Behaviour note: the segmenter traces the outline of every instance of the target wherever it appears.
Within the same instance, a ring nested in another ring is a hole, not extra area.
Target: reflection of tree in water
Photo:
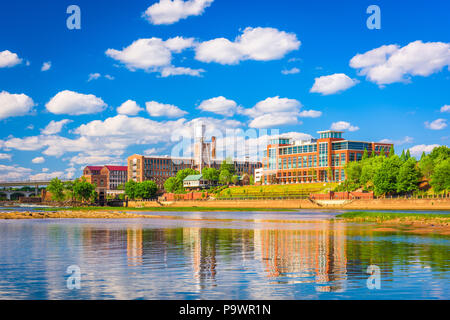
[[[378,265],[381,269],[382,273],[392,273],[395,266],[402,265],[408,266],[418,262],[430,267],[434,271],[445,272],[450,270],[450,251],[448,248],[448,237],[437,235],[423,235],[425,236],[395,232],[375,232],[369,229],[367,230],[356,230],[346,231],[350,238],[347,242],[346,247],[348,262],[348,267],[351,271],[348,276],[356,276],[367,275],[366,270],[369,265]]]

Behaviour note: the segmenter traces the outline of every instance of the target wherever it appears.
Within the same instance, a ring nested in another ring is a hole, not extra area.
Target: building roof
[[[316,132],[320,134],[321,133],[335,132],[333,133],[345,133],[345,131],[333,130],[325,130],[323,131],[318,131]]]
[[[186,177],[183,181],[196,181],[201,180],[203,176],[201,175],[203,174],[198,174],[200,175],[190,175]]]
[[[127,171],[128,169],[128,167],[126,166],[105,166],[108,170],[113,171]]]
[[[100,166],[87,166],[86,168],[92,171],[98,171],[102,169],[104,167]]]

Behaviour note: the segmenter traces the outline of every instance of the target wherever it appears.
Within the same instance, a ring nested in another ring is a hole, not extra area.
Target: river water
[[[444,236],[375,231],[366,224],[348,223],[330,220],[337,212],[329,211],[286,212],[166,213],[169,217],[176,215],[182,219],[158,218],[154,219],[106,220],[0,220],[0,299],[450,299],[450,237]],[[369,266],[380,273],[372,276],[366,272]],[[80,271],[80,277],[75,273],[67,273],[68,269]]]

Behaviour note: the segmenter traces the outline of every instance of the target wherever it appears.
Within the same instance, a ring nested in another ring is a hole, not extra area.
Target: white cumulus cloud
[[[367,80],[375,83],[381,86],[397,82],[404,82],[409,81],[412,76],[428,76],[439,71],[444,67],[450,65],[450,44],[441,42],[430,42],[414,41],[403,47],[396,45],[385,45],[362,54],[358,54],[351,59],[350,64],[352,68],[359,69],[359,74],[366,76]]]
[[[272,28],[257,27],[257,28],[248,27],[233,41],[223,38],[219,38],[200,43],[196,48],[196,59],[203,62],[214,62],[227,65],[237,64],[242,61],[247,60],[265,61],[281,59],[291,51],[298,50],[301,44],[294,33],[289,33]]]
[[[182,110],[176,106],[168,104],[165,104],[154,101],[149,101],[151,102],[146,102],[146,109],[149,114],[154,117],[162,117],[175,118],[179,118],[187,114],[187,112]]]
[[[167,25],[175,23],[190,16],[198,16],[203,14],[205,8],[209,7],[214,0],[190,0],[186,1],[180,0],[161,0],[148,8],[145,12],[144,17],[146,17],[151,24],[158,25]]]
[[[300,73],[300,69],[299,69],[295,67],[294,67],[290,69],[285,69],[280,72],[284,75],[296,74]]]
[[[203,69],[194,69],[183,67],[179,67],[167,66],[169,67],[165,67],[160,71],[161,73],[161,77],[165,78],[170,76],[181,75],[188,75],[198,77],[200,77],[205,70]]]
[[[10,160],[12,159],[12,155],[10,154],[0,153],[0,160]]]
[[[0,181],[11,181],[22,180],[32,172],[32,170],[28,168],[20,167],[15,165],[13,166],[0,165]]]
[[[51,63],[49,60],[48,62],[44,62],[41,68],[41,71],[45,72],[46,71],[50,70],[51,68]]]
[[[32,162],[32,163],[37,164],[41,164],[45,162],[45,158],[43,157],[37,157],[33,159]]]
[[[412,137],[406,136],[402,139],[398,140],[387,139],[383,139],[379,142],[384,143],[398,145],[408,144],[413,142],[415,140]]]
[[[253,108],[247,109],[240,108],[238,112],[253,118],[249,124],[249,128],[268,128],[293,124],[298,124],[298,119],[301,107],[301,103],[295,99],[283,98],[277,97],[271,97],[257,103]]]
[[[177,67],[172,65],[172,54],[181,52],[184,50],[195,46],[195,42],[193,38],[187,38],[179,37],[171,38],[165,41],[159,38],[138,39],[130,45],[122,50],[110,49],[106,50],[106,55],[124,64],[129,70],[133,71],[141,69],[150,72],[159,72],[163,78],[173,75],[183,75],[200,76],[204,69],[197,70],[184,67]]]
[[[135,101],[131,100],[128,100],[125,102],[119,107],[117,109],[118,114],[131,115],[136,115],[143,110]]]
[[[0,68],[6,68],[13,67],[21,63],[22,62],[22,58],[21,60],[16,53],[12,53],[11,51],[7,50],[0,52]]]
[[[305,111],[301,111],[299,114],[300,117],[309,118],[317,118],[323,115],[321,111],[313,110],[303,110]]]
[[[355,126],[354,127],[351,123],[344,121],[340,121],[332,123],[331,128],[331,130],[341,131],[345,131],[347,130],[351,132],[359,130],[359,127]]]
[[[0,94],[0,120],[6,118],[18,116],[22,116],[30,113],[35,104],[31,98],[24,94],[12,94],[3,90]]]
[[[357,84],[359,81],[355,79],[352,79],[346,75],[342,73],[336,73],[336,74],[315,78],[315,82],[313,86],[310,91],[311,92],[320,93],[324,95],[328,95],[347,90]]]
[[[432,152],[434,148],[441,146],[437,144],[427,145],[421,144],[423,145],[418,145],[414,146],[409,149],[411,155],[415,157],[419,157],[421,156],[423,152],[428,153]]]
[[[102,112],[107,106],[105,102],[100,98],[96,97],[95,95],[89,94],[88,95],[75,92],[67,90],[60,92],[53,97],[46,105],[48,111],[54,114],[64,114],[75,115],[92,114]]]
[[[49,172],[44,172],[29,176],[29,179],[33,181],[41,181],[46,180],[44,181],[50,180],[56,178],[64,179],[68,177],[65,176],[65,173],[62,171],[56,171],[58,172],[47,173]]]
[[[101,74],[99,73],[91,73],[90,75],[89,73],[88,82],[89,82],[93,80],[96,80],[100,78],[101,76]]]
[[[441,107],[440,110],[441,113],[450,113],[450,105],[445,105]]]
[[[63,127],[67,124],[72,122],[72,120],[67,119],[63,119],[65,120],[57,121],[52,120],[41,132],[45,135],[51,135],[55,134],[60,133]]]
[[[229,117],[233,116],[235,113],[237,108],[237,104],[235,101],[227,99],[222,96],[218,96],[220,97],[217,97],[202,101],[198,108],[199,109],[205,111],[214,113]]]
[[[425,123],[425,127],[432,130],[441,130],[447,127],[446,119],[439,118],[441,119],[437,119],[431,122],[426,121]]]

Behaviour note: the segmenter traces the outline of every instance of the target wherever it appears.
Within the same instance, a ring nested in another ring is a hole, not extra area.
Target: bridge
[[[25,197],[29,197],[33,195],[35,196],[39,196],[39,186],[48,186],[51,182],[48,180],[30,180],[28,181],[10,181],[0,182],[0,195],[6,195],[6,199],[11,200],[11,195],[16,195]],[[11,188],[16,187],[28,187],[34,187],[36,191],[33,191],[11,190]],[[60,180],[63,182],[71,181],[73,180]]]

